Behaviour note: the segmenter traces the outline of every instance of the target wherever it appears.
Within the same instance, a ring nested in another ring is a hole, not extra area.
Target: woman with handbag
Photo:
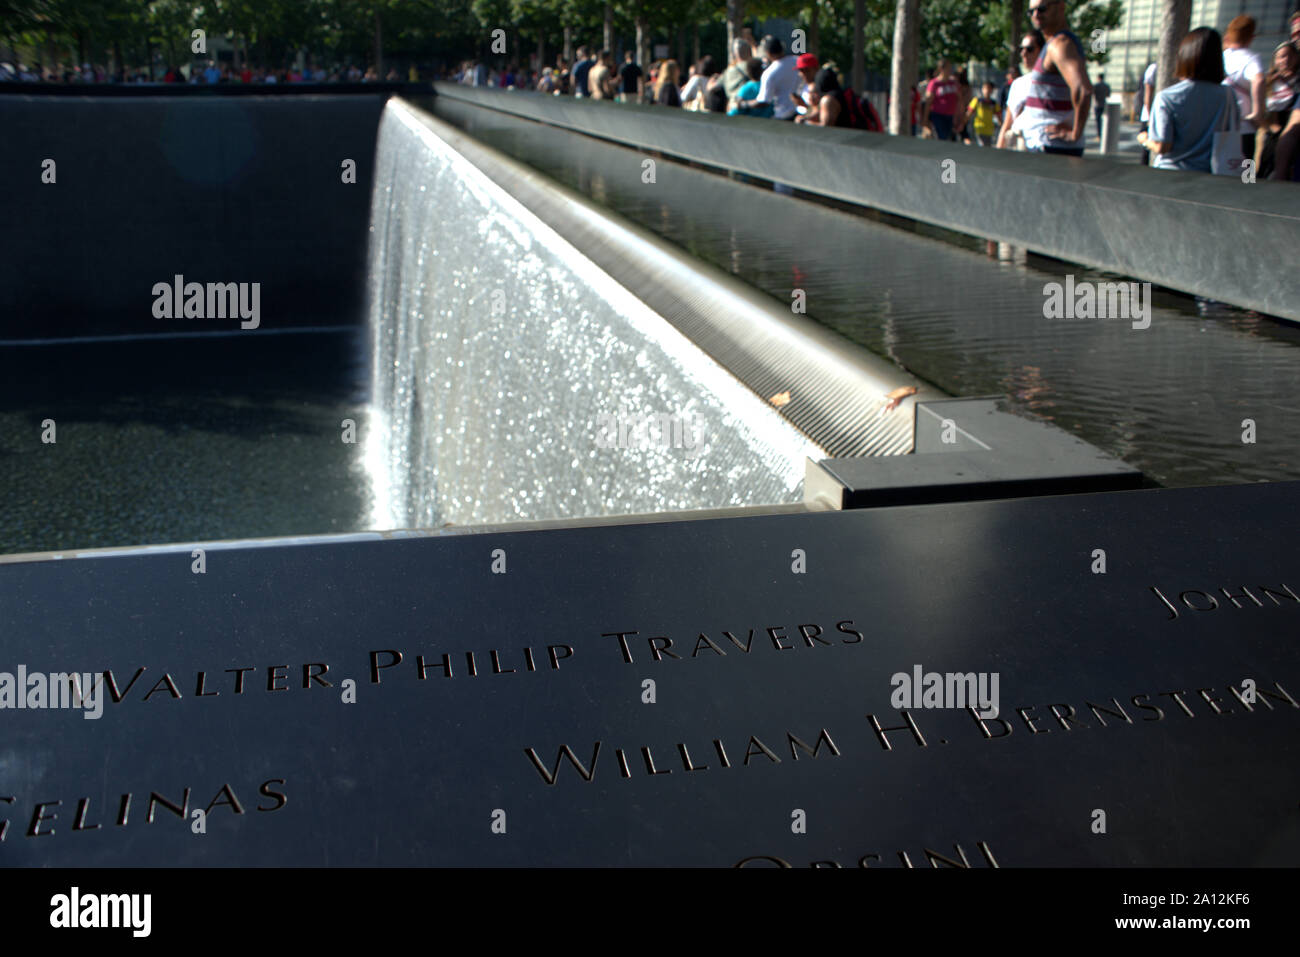
[[[1180,43],[1175,69],[1178,81],[1156,94],[1152,106],[1149,132],[1138,135],[1138,142],[1152,153],[1154,168],[1208,172],[1231,172],[1234,161],[1239,171],[1241,158],[1241,120],[1234,91],[1221,85],[1224,77],[1222,51],[1220,35],[1213,29],[1202,27],[1191,31]]]

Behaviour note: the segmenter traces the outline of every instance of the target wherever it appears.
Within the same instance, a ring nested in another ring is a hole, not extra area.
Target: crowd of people
[[[1234,18],[1223,35],[1205,26],[1191,31],[1181,42],[1175,68],[1177,82],[1156,93],[1156,65],[1148,66],[1143,79],[1140,143],[1148,150],[1153,167],[1233,174],[1243,159],[1253,161],[1256,179],[1300,180],[1300,24],[1300,11],[1289,20],[1289,38],[1274,50],[1268,67],[1250,48],[1256,34],[1256,20],[1245,15]]]
[[[1252,169],[1243,163],[1251,160],[1255,179],[1293,180],[1300,178],[1295,158],[1300,154],[1300,16],[1297,12],[1289,21],[1290,39],[1277,47],[1267,68],[1250,48],[1256,33],[1256,20],[1245,14],[1232,19],[1223,35],[1208,27],[1193,28],[1181,41],[1174,67],[1175,82],[1156,92],[1156,63],[1146,68],[1138,98],[1141,105],[1139,143],[1143,149],[1142,162],[1159,169],[1242,175]],[[1103,110],[1111,92],[1102,72],[1096,84],[1088,82],[1080,39],[1067,29],[1063,0],[1030,0],[1029,10],[1037,26],[1021,36],[1018,49],[1024,74],[1009,72],[1000,98],[1001,126],[996,146],[1080,155],[1091,103],[1100,136]],[[934,101],[961,82],[948,79],[951,68],[941,63],[940,75],[930,81],[926,99]],[[952,124],[943,116],[931,129],[941,139]],[[942,109],[951,114],[960,96],[951,96]]]
[[[834,63],[822,64],[814,54],[789,55],[780,39],[770,35],[757,42],[750,35],[735,39],[725,68],[708,54],[689,66],[684,76],[676,59],[662,59],[643,71],[630,50],[619,64],[608,50],[595,51],[580,45],[571,64],[562,56],[541,71],[492,70],[480,61],[466,61],[451,78],[456,82],[476,86],[527,88],[544,93],[629,103],[646,103],[688,110],[791,120],[800,123],[884,131],[874,106],[842,83]]]
[[[1290,39],[1276,47],[1268,64],[1250,49],[1257,27],[1252,16],[1234,18],[1223,35],[1205,26],[1193,30],[1181,41],[1174,70],[1176,82],[1157,92],[1155,63],[1146,68],[1139,93],[1141,162],[1160,168],[1239,175],[1251,160],[1256,179],[1295,180],[1300,172],[1300,12],[1289,20]],[[536,90],[543,93],[791,121],[801,124],[884,131],[872,102],[844,84],[834,63],[821,63],[814,54],[793,55],[772,35],[757,41],[747,29],[732,45],[725,65],[706,55],[683,71],[675,59],[661,59],[644,70],[629,50],[619,63],[610,51],[579,47],[571,64],[563,55],[539,71],[509,66],[497,69],[477,60],[465,61],[443,77],[467,85]],[[1068,27],[1065,0],[1029,0],[1027,11],[1034,25],[1018,41],[1019,70],[1009,70],[1000,89],[987,80],[974,89],[966,74],[945,58],[911,94],[911,132],[922,137],[992,147],[1081,156],[1090,115],[1100,136],[1105,105],[1112,93],[1103,73],[1091,83],[1082,42]],[[272,69],[207,61],[161,71],[129,70],[128,83],[244,84],[378,82],[377,70],[349,65]],[[0,63],[0,81],[88,83],[117,82],[101,65],[16,66]],[[420,72],[411,64],[404,75],[395,67],[386,72],[386,81],[419,81]]]
[[[1142,161],[1158,168],[1240,175],[1251,159],[1256,178],[1297,179],[1300,150],[1300,12],[1290,19],[1290,40],[1278,46],[1268,67],[1250,49],[1257,25],[1250,16],[1235,17],[1222,37],[1211,28],[1195,28],[1182,40],[1174,71],[1176,82],[1156,93],[1154,63],[1146,70],[1140,92]],[[822,64],[814,54],[791,55],[772,35],[754,43],[752,35],[736,39],[725,67],[706,55],[683,74],[676,60],[663,58],[644,71],[629,51],[618,64],[610,51],[579,47],[571,64],[562,56],[539,72],[496,71],[475,60],[463,64],[451,79],[465,84],[533,89],[543,93],[793,121],[800,124],[882,130],[883,125],[871,102],[845,86],[834,63]],[[1092,83],[1082,42],[1069,28],[1064,0],[1030,0],[1027,11],[1034,25],[1018,40],[1019,69],[1008,71],[1001,87],[988,80],[976,87],[946,59],[912,92],[911,132],[924,138],[1082,157],[1088,122],[1093,120],[1100,138],[1105,106],[1112,92],[1103,72]]]
[[[126,70],[120,79],[101,64],[56,64],[52,66],[0,63],[0,82],[35,82],[77,84],[81,83],[102,84],[123,81],[132,84],[164,83],[213,84],[356,83],[378,82],[379,77],[375,67],[362,68],[355,65],[338,65],[330,67],[308,63],[301,68],[293,67],[273,69],[246,64],[236,67],[209,59],[195,63],[156,69],[152,72],[142,67]],[[394,67],[387,72],[385,79],[390,82],[415,81],[419,78],[415,67],[411,66],[405,76]]]

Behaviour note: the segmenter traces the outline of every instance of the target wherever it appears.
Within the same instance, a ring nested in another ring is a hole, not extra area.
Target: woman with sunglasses
[[[1007,96],[1006,107],[1003,113],[1003,121],[995,146],[999,148],[1011,148],[1013,135],[1020,135],[1021,131],[1014,123],[1023,110],[1028,89],[1031,79],[1030,74],[1043,45],[1043,36],[1040,30],[1032,29],[1021,38],[1019,45],[1019,56],[1025,72],[1012,82]]]

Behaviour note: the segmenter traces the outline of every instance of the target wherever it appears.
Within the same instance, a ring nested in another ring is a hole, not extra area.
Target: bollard
[[[1100,151],[1102,155],[1114,155],[1117,150],[1120,133],[1122,104],[1115,101],[1108,101],[1105,105],[1102,121],[1101,142]]]

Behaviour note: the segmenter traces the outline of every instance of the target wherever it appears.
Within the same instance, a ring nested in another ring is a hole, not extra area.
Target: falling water
[[[795,502],[801,500],[805,457],[820,457],[821,451],[754,394],[438,137],[438,122],[393,99],[384,112],[378,139],[370,250],[370,311],[374,402],[366,454],[376,486],[374,528],[426,527]],[[656,425],[638,433],[626,428],[653,419]]]

